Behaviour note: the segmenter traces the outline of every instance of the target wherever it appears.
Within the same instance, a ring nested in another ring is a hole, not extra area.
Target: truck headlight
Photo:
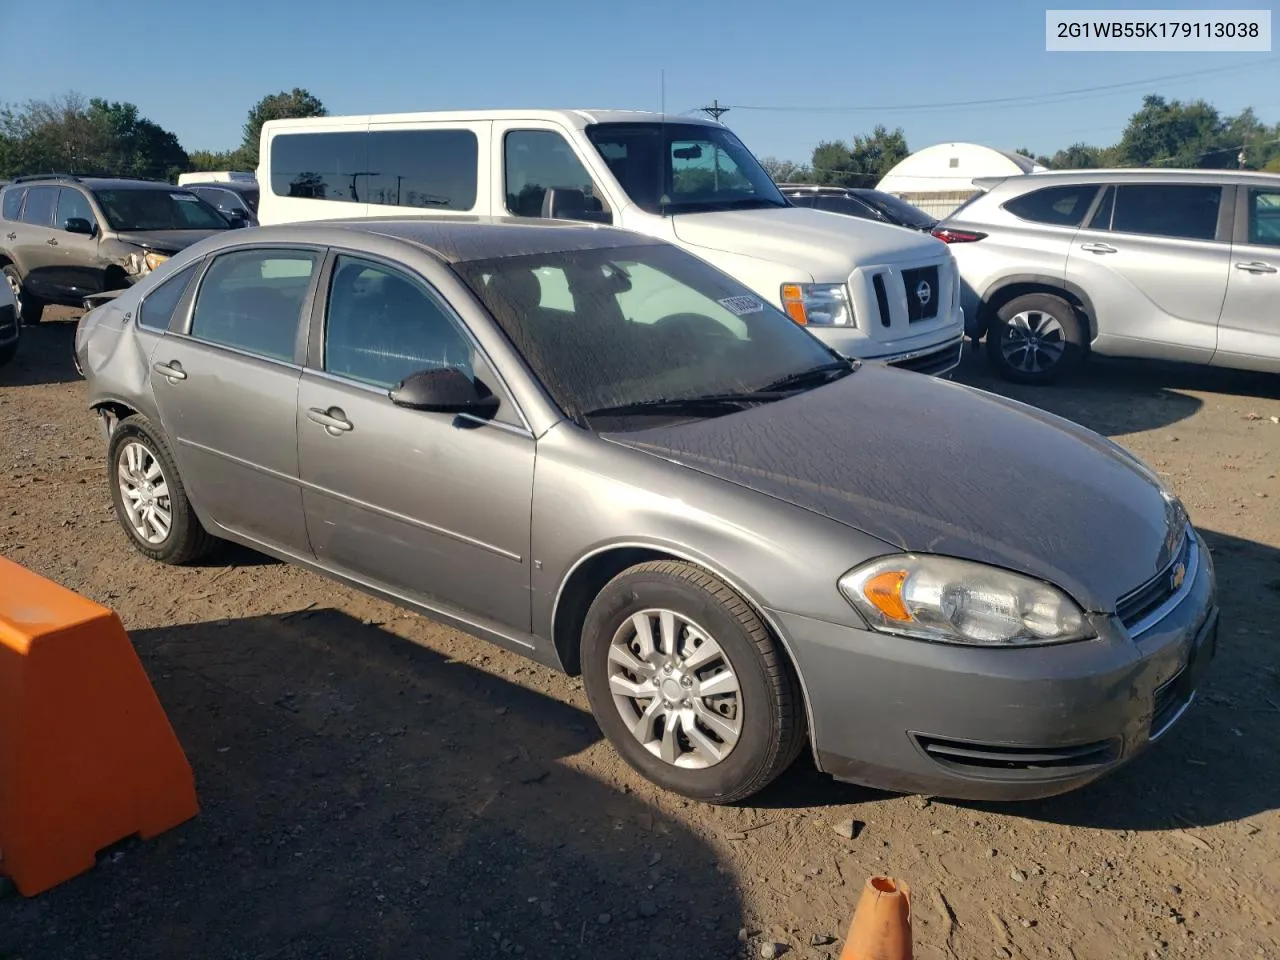
[[[841,592],[876,631],[927,640],[968,645],[1006,647],[1050,644],[1087,639],[1095,635],[1079,606],[1061,590],[1040,580],[979,563],[943,557],[905,554],[877,559],[852,570],[838,581]]]
[[[781,286],[781,299],[784,310],[792,320],[801,325],[826,326],[856,326],[852,304],[848,289],[845,283],[825,284],[789,284]]]

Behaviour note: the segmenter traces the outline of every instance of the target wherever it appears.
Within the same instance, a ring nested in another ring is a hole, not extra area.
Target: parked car
[[[957,366],[963,344],[963,319],[954,264],[943,244],[869,221],[831,217],[791,205],[748,149],[723,124],[630,111],[509,110],[468,113],[429,113],[268,121],[262,130],[260,222],[267,224],[365,216],[511,215],[610,224],[669,241],[721,268],[844,355],[888,362],[936,375]]]
[[[199,183],[235,183],[256,184],[256,174],[251,171],[199,171],[180,174],[177,179],[178,186]]]
[[[1179,502],[1150,470],[1113,442],[1069,422],[982,391],[841,357],[742,284],[675,246],[604,227],[435,219],[307,224],[229,232],[188,249],[80,322],[75,348],[104,431],[111,497],[128,538],[146,556],[172,564],[204,557],[218,538],[231,539],[442,619],[551,666],[582,674],[596,720],[624,758],[658,785],[691,797],[724,803],[754,794],[790,764],[809,739],[820,768],[844,780],[943,796],[1002,799],[1062,793],[1123,764],[1168,730],[1191,702],[1213,651],[1218,618],[1211,558]]]
[[[975,340],[985,335],[988,355],[997,372],[1010,380],[1044,384],[1064,375],[1091,353],[1195,362],[1230,368],[1280,372],[1280,175],[1240,171],[1088,170],[974,181],[983,191],[938,226],[933,233],[951,245],[962,275],[968,332]]]
[[[67,175],[43,175],[18,178],[0,191],[0,267],[17,301],[20,318],[24,323],[38,323],[46,303],[80,306],[88,295],[129,286],[189,244],[231,227],[231,223],[210,205],[188,190],[150,181],[78,177]]]
[[[17,350],[21,333],[15,296],[7,283],[2,283],[0,287],[0,368],[12,360]]]
[[[870,188],[853,188],[796,184],[779,184],[780,190],[793,204],[838,213],[930,233],[937,223],[937,218],[894,195]]]
[[[213,183],[190,182],[183,186],[209,203],[230,220],[242,226],[258,226],[257,211],[259,199],[259,190],[256,182],[228,181]]]

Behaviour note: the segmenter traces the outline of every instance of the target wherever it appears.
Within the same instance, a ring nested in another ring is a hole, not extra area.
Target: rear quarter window
[[[17,221],[21,210],[23,198],[26,192],[26,188],[13,188],[5,191],[0,199],[0,217],[6,220]]]
[[[1007,201],[1002,207],[1021,219],[1042,224],[1072,227],[1080,225],[1099,188],[1099,184],[1076,184],[1042,188]]]

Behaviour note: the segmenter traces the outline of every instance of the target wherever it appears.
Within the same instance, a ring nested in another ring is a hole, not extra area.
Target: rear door
[[[1095,309],[1098,337],[1095,347],[1099,352],[1203,362],[1208,362],[1215,351],[1231,256],[1226,188],[1215,184],[1123,183],[1109,186],[1085,227],[1074,238],[1067,267],[1067,280],[1086,292]]]
[[[35,296],[47,299],[57,299],[59,294],[56,278],[59,260],[57,231],[52,228],[59,193],[57,186],[33,186],[28,188],[19,223],[7,224],[13,258],[27,289]]]
[[[1237,188],[1238,199],[1227,291],[1218,330],[1218,346],[1212,363],[1237,368],[1280,371],[1280,187],[1262,187],[1241,185]]]
[[[298,477],[296,409],[304,334],[302,319],[308,313],[324,251],[304,248],[264,247],[229,251],[213,257],[198,282],[190,314],[175,321],[151,353],[152,386],[165,431],[173,442],[181,474],[202,521],[252,541],[297,556],[310,556]]]

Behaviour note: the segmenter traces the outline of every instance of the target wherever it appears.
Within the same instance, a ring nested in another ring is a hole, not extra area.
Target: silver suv
[[[975,341],[985,335],[990,363],[1007,379],[1035,384],[1054,381],[1092,353],[1196,362],[1231,368],[1280,372],[1280,176],[1239,171],[1095,170],[1045,173],[974,181],[982,191],[934,229],[934,235],[950,244],[961,274],[966,331]]]

